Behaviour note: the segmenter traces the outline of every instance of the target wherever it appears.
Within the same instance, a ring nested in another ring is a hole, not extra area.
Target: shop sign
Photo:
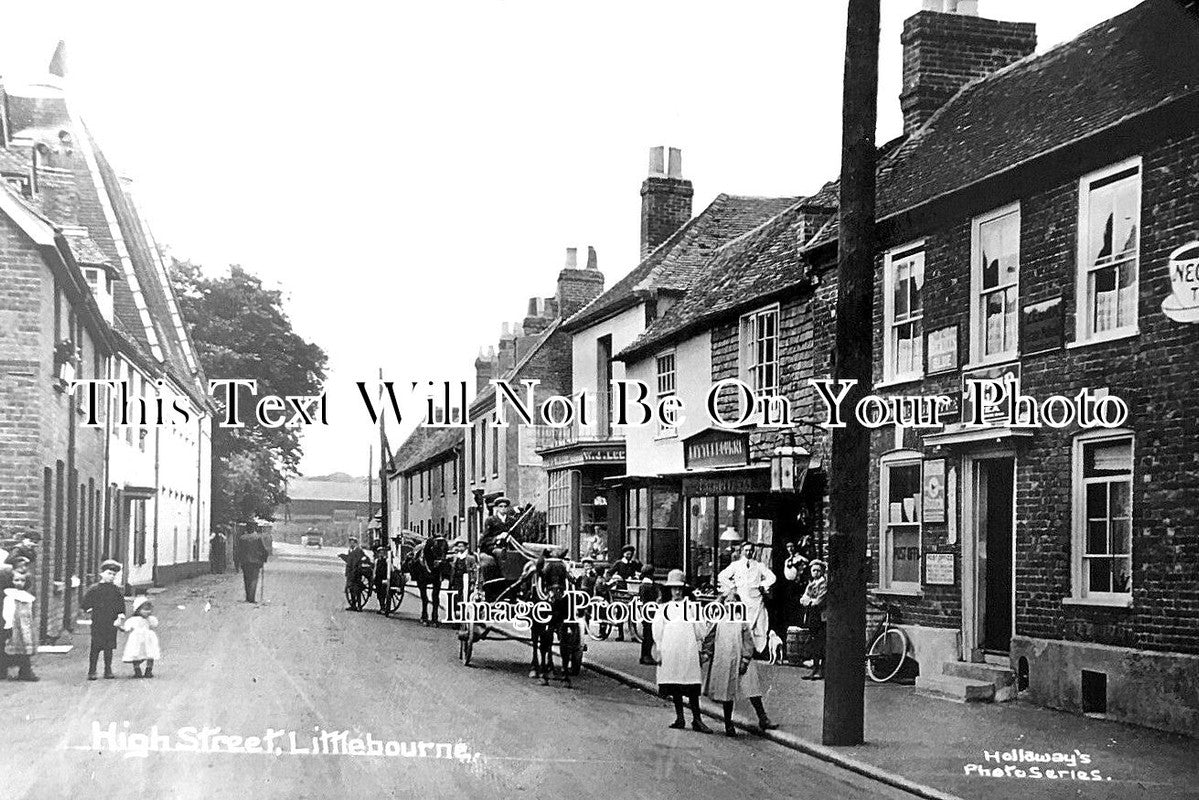
[[[1199,240],[1182,246],[1171,253],[1167,267],[1171,281],[1172,293],[1161,305],[1162,312],[1173,321],[1185,323],[1199,323]]]
[[[688,497],[726,495],[742,495],[766,492],[770,491],[769,474],[767,470],[739,471],[734,474],[722,475],[685,476],[682,481],[682,493]]]
[[[928,333],[926,350],[927,356],[927,374],[955,370],[958,366],[958,325],[951,325]]]
[[[922,490],[922,519],[926,522],[944,522],[946,507],[945,474],[946,463],[944,459],[932,459],[923,461]]]
[[[723,430],[713,428],[698,433],[684,440],[684,464],[687,469],[696,469],[717,467],[746,466],[749,462],[749,448],[748,433]]]
[[[1061,295],[1043,302],[1027,306],[1022,309],[1021,322],[1021,353],[1026,356],[1059,349],[1064,345],[1064,307]]]
[[[542,457],[544,466],[548,469],[556,469],[579,466],[585,464],[616,464],[623,463],[625,459],[625,450],[621,447],[603,447],[587,449],[577,449],[547,454]]]
[[[952,586],[956,584],[955,553],[943,553],[929,552],[924,555],[924,585],[939,585]]]
[[[1013,395],[1019,392],[1020,368],[1019,362],[998,366],[980,368],[963,372],[961,376],[962,384],[961,420],[972,420],[974,416],[973,405],[971,401],[970,380],[993,380],[1003,382],[1008,375],[1013,379],[1012,390]],[[1004,425],[1008,417],[1005,410],[1002,406],[998,408],[993,408],[983,415],[983,421],[990,425]]]

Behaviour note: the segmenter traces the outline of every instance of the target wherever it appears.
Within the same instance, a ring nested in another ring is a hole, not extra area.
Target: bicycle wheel
[[[889,681],[899,673],[907,657],[908,641],[906,634],[898,627],[888,627],[874,640],[867,654],[867,673],[874,682],[881,683]]]

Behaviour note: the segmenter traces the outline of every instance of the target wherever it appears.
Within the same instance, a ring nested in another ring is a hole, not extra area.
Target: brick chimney
[[[691,218],[693,191],[691,181],[682,179],[681,160],[681,150],[674,148],[655,147],[650,149],[649,174],[641,188],[642,206],[640,244],[640,256],[642,260]]]
[[[925,0],[923,9],[905,21],[901,40],[903,47],[903,86],[900,99],[904,120],[904,134],[909,135],[919,128],[966,83],[994,72],[1033,53],[1036,46],[1035,24],[993,20],[979,17],[977,0]]]
[[[496,376],[496,351],[492,345],[481,349],[475,361],[476,377],[476,392],[481,394],[489,385],[489,381]]]
[[[511,370],[515,363],[516,337],[509,322],[503,322],[501,334],[497,348],[496,367],[496,378],[502,377]]]
[[[602,292],[604,287],[604,277],[597,267],[597,261],[594,249],[589,247],[588,265],[581,270],[577,265],[577,248],[567,248],[566,262],[564,268],[558,275],[556,301],[558,313],[564,318],[570,317]]]

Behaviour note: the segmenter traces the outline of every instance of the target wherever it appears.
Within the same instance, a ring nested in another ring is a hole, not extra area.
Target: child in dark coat
[[[106,560],[101,565],[99,582],[88,589],[83,598],[82,609],[91,612],[91,643],[89,662],[88,680],[97,680],[97,664],[100,653],[104,658],[104,678],[109,679],[116,678],[112,668],[113,653],[117,643],[116,620],[127,612],[123,592],[115,585],[115,580],[122,567],[118,561]]]

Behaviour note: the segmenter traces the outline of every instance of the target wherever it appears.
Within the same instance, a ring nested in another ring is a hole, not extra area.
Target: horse
[[[539,678],[542,686],[548,685],[553,672],[553,643],[556,634],[559,642],[564,684],[567,688],[571,688],[568,647],[573,646],[566,635],[568,604],[566,593],[570,586],[570,578],[564,563],[559,558],[547,559],[543,555],[536,563],[532,571],[529,593],[532,600],[547,603],[551,610],[549,620],[539,621],[536,614],[531,621],[532,662],[530,676]]]
[[[421,624],[428,626],[440,627],[439,614],[442,582],[450,578],[449,546],[445,537],[436,533],[419,544],[404,559],[402,571],[408,574],[419,588],[422,606],[421,615]],[[430,623],[428,609],[430,599],[428,595],[428,587],[432,587],[432,619]]]

